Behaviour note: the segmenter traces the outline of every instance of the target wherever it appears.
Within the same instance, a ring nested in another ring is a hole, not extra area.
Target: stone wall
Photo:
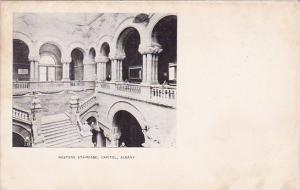
[[[138,101],[102,93],[98,92],[97,97],[97,101],[99,104],[98,110],[99,118],[99,122],[107,127],[111,129],[113,125],[113,117],[115,112],[122,110],[128,111],[130,113],[137,119],[142,128],[142,129],[146,129],[145,135],[146,135],[151,146],[166,147],[175,147],[176,129],[176,111],[175,109],[147,103],[142,101]]]

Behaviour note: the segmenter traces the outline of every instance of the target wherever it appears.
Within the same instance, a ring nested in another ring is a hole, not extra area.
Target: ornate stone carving
[[[161,47],[161,45],[157,44],[153,45],[144,47],[146,46],[140,46],[139,48],[139,52],[142,54],[158,54],[162,52],[163,50]]]
[[[99,56],[101,57],[96,57],[95,59],[96,63],[100,63],[99,62],[103,63],[104,62],[105,63],[109,61],[109,58],[105,56]]]
[[[111,60],[122,60],[126,57],[125,53],[117,53],[111,56],[110,57]]]

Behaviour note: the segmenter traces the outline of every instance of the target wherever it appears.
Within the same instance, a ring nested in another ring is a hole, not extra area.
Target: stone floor
[[[62,113],[69,109],[69,103],[68,103],[70,99],[74,94],[75,93],[65,92],[61,92],[63,93],[55,94],[39,94],[38,97],[40,99],[43,113],[43,115],[50,115]],[[14,97],[13,98],[13,105],[14,105],[27,110],[30,110],[31,103],[33,99],[33,95],[26,95],[28,96]],[[93,94],[93,92],[77,92],[76,95],[81,99],[87,98]]]

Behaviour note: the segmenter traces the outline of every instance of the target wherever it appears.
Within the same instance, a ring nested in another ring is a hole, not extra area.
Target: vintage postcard
[[[1,125],[0,190],[115,190],[119,189],[168,190],[299,190],[299,148],[300,28],[300,4],[296,1],[241,2],[223,1],[200,2],[188,1],[114,1],[2,1],[1,6],[1,54],[0,75]]]

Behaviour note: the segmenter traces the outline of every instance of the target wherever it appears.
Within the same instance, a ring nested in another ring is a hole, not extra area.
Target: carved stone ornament
[[[98,62],[103,63],[104,62],[105,63],[109,61],[109,58],[105,56],[99,56],[101,57],[96,57],[95,59],[96,63],[100,63]]]
[[[125,53],[116,53],[116,54],[111,56],[110,59],[113,60],[122,60],[126,57]]]
[[[162,52],[163,50],[161,46],[157,44],[156,45],[146,46],[147,47],[141,46],[139,48],[139,52],[142,54],[158,54]]]

